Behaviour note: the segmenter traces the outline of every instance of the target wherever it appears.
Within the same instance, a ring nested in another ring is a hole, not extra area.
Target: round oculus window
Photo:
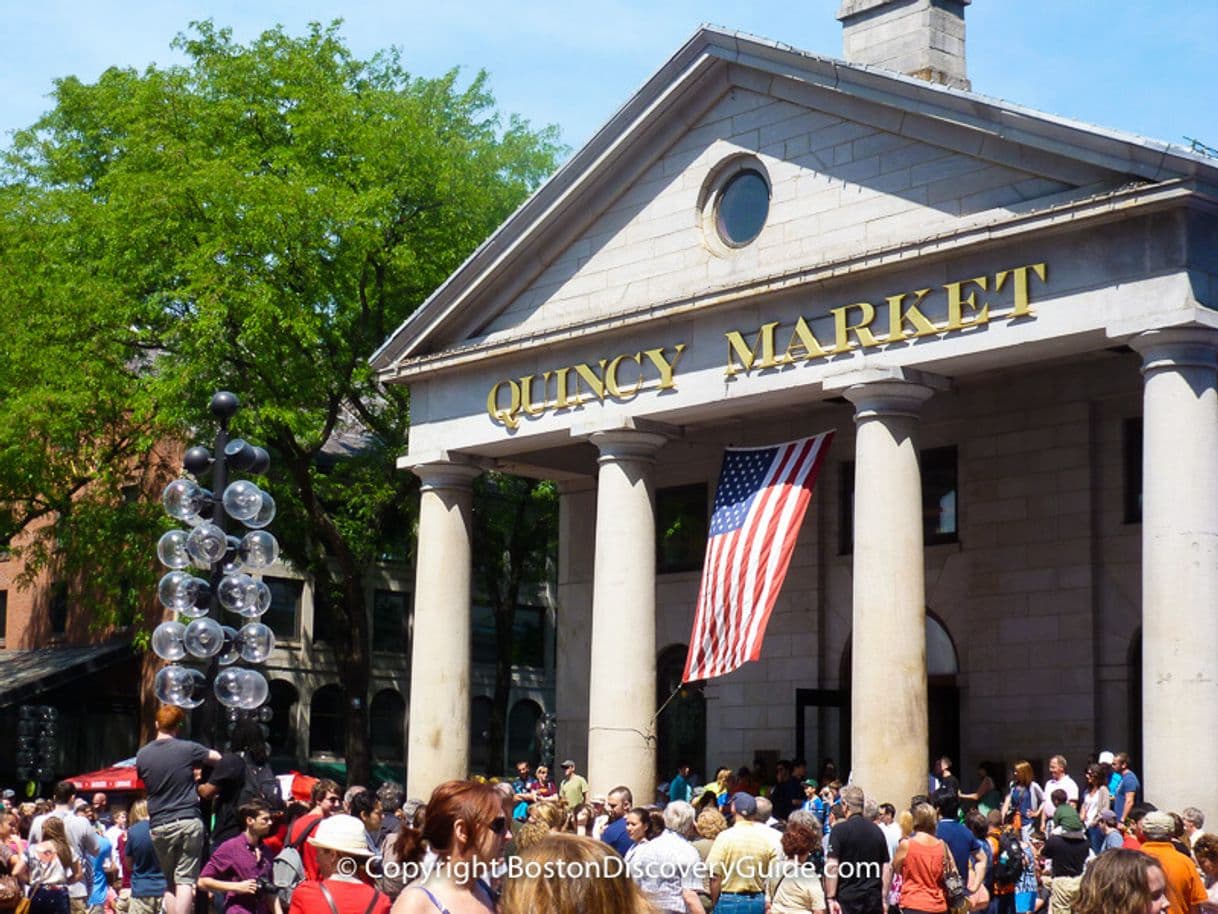
[[[717,233],[724,243],[732,247],[740,247],[748,244],[759,235],[767,220],[770,198],[770,188],[763,176],[757,170],[747,169],[736,174],[727,181],[719,195],[715,209],[715,225]]]

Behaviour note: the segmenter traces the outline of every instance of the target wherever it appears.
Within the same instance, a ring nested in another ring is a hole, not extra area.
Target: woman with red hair
[[[472,781],[448,781],[435,788],[425,809],[422,828],[402,827],[394,851],[403,868],[402,879],[408,883],[393,905],[391,914],[477,914],[496,911],[495,899],[489,884],[492,866],[502,858],[505,844],[511,835],[499,794],[492,786]]]

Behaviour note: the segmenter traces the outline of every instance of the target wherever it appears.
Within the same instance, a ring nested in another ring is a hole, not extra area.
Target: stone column
[[[852,680],[852,780],[874,798],[905,805],[913,795],[926,793],[928,738],[922,491],[915,433],[920,407],[934,392],[926,385],[897,380],[884,380],[847,387],[843,394],[855,405],[856,451],[854,506]]]
[[[555,743],[556,764],[567,758],[577,761],[577,772],[587,775],[588,751],[589,675],[591,659],[592,619],[592,597],[594,566],[594,520],[596,516],[596,492],[593,480],[589,479],[581,484],[567,482],[559,485],[558,616],[555,685],[557,724]]]
[[[591,647],[588,753],[588,777],[592,791],[603,793],[621,784],[630,787],[637,805],[653,802],[655,789],[655,586],[654,455],[666,440],[663,435],[630,430],[595,432],[590,438],[600,451],[598,477]]]
[[[1152,330],[1130,341],[1143,358],[1144,409],[1142,544],[1143,744],[1146,759],[1132,758],[1131,764],[1143,777],[1146,798],[1163,810],[1197,806],[1211,815],[1218,811],[1218,783],[1212,773],[1218,742],[1212,725],[1218,715],[1218,331],[1199,328]]]
[[[470,675],[472,511],[472,481],[481,471],[475,467],[454,463],[432,463],[411,468],[422,480],[419,521],[411,675],[406,794],[426,799],[440,782],[468,775],[470,726]]]

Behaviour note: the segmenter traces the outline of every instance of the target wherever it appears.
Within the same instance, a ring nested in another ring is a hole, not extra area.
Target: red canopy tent
[[[135,791],[144,789],[144,784],[139,778],[134,765],[124,765],[120,764],[96,771],[78,775],[68,778],[80,792],[99,791],[103,792],[120,791]]]

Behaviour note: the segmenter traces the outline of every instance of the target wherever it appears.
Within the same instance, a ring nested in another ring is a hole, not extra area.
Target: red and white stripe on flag
[[[786,573],[817,476],[834,432],[769,447],[726,450],[716,491],[701,584],[683,683],[724,675],[759,657],[766,627]]]

